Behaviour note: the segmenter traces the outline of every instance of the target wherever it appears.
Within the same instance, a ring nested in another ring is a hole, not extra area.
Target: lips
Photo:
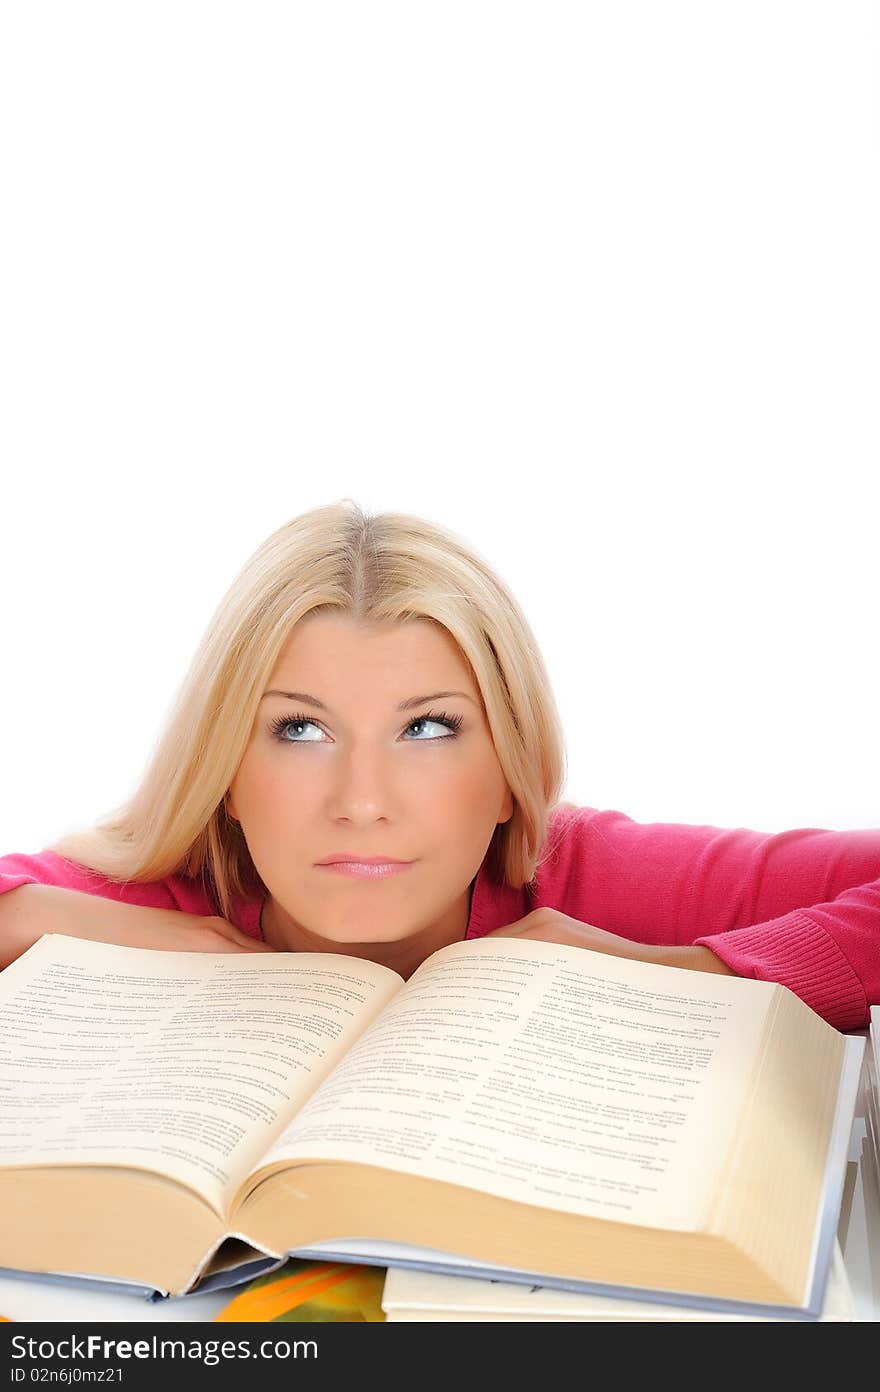
[[[411,868],[413,862],[374,862],[346,860],[323,863],[315,867],[324,870],[326,874],[332,874],[374,880],[384,879],[404,873]]]
[[[381,865],[405,865],[413,862],[401,860],[386,856],[369,856],[351,853],[339,853],[330,855],[315,864],[322,866],[337,864]]]

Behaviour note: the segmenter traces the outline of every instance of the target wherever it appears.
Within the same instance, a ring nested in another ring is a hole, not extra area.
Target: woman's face
[[[460,650],[445,629],[425,618],[370,627],[327,613],[305,617],[292,632],[267,683],[246,752],[230,786],[226,807],[241,825],[252,859],[270,893],[263,914],[264,935],[276,948],[359,952],[401,969],[417,947],[426,953],[465,936],[470,888],[498,824],[512,817],[512,796],[499,764],[478,691]],[[336,853],[412,861],[403,872],[381,879],[356,878],[317,865]],[[433,718],[431,713],[458,721],[458,729]]]

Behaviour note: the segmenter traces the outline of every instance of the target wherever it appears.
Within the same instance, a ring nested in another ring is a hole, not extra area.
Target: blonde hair
[[[227,815],[225,797],[247,747],[261,696],[290,631],[308,614],[331,611],[368,624],[428,617],[443,626],[456,641],[479,689],[500,765],[513,795],[513,817],[497,826],[484,861],[496,883],[519,887],[532,881],[542,855],[548,819],[564,784],[565,752],[558,713],[537,643],[513,595],[486,562],[453,533],[418,517],[395,513],[369,516],[349,497],[295,517],[270,535],[243,566],[209,622],[134,796],[88,830],[67,835],[48,849],[121,882],[153,882],[173,874],[202,878],[221,916],[231,918],[233,897],[266,896],[267,889],[255,868],[238,822]]]

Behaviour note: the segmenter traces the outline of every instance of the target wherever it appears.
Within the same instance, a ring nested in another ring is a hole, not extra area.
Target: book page
[[[350,1160],[452,1182],[524,1202],[635,1224],[692,1228],[700,1223],[757,1069],[767,1021],[779,988],[769,983],[636,962],[569,946],[508,938],[455,944],[432,955],[411,978],[268,1151],[263,1166],[287,1159]]]
[[[0,973],[0,1167],[47,1164],[132,1165],[164,1174],[197,1190],[218,1212],[272,1139],[401,984],[401,977],[383,967],[343,955],[168,952],[123,947],[49,934]]]

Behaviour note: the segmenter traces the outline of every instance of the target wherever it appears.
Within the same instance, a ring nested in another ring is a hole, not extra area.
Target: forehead
[[[331,672],[349,664],[362,670],[369,669],[393,673],[395,669],[415,667],[423,671],[428,667],[439,675],[444,671],[473,686],[469,664],[454,639],[443,626],[431,619],[420,617],[404,620],[368,624],[353,619],[349,616],[321,613],[307,616],[296,625],[285,641],[279,654],[275,670],[289,672],[307,666]]]

